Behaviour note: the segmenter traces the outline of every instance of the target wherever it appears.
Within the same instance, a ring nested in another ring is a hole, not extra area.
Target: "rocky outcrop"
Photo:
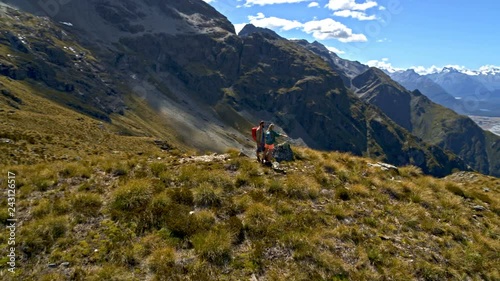
[[[278,162],[289,161],[293,161],[294,159],[294,154],[289,144],[285,143],[286,144],[280,144],[276,146],[273,152],[273,158]]]

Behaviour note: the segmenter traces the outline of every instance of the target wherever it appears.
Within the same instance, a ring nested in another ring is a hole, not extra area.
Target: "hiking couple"
[[[276,142],[276,137],[287,137],[287,135],[281,134],[274,131],[274,124],[270,124],[267,130],[264,128],[265,122],[261,121],[258,126],[255,130],[255,136],[254,138],[257,144],[257,148],[256,152],[257,160],[262,163],[271,162],[274,149]],[[263,157],[261,159],[260,154],[263,153]]]

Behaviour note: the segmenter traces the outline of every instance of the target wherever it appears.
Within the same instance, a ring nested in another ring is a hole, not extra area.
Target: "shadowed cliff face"
[[[409,131],[412,132],[411,113],[410,102],[411,98],[409,93],[407,93],[401,86],[400,88],[390,85],[390,82],[387,83],[383,80],[390,80],[381,71],[375,68],[370,68],[370,69],[356,77],[352,80],[353,86],[357,88],[357,92],[362,99],[378,107],[393,120],[397,120],[397,123]]]

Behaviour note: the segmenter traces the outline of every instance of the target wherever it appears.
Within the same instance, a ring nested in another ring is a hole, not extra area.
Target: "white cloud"
[[[325,47],[331,52],[333,52],[337,54],[344,54],[345,52],[338,49],[334,47],[326,46]]]
[[[379,4],[378,3],[372,0],[367,0],[366,2],[359,4],[354,0],[329,0],[329,3],[324,6],[334,11],[343,10],[345,10],[366,11],[366,10],[377,6]]]
[[[347,27],[341,23],[329,18],[326,19],[310,21],[303,24],[303,31],[309,34],[312,34],[315,39],[321,40],[332,39],[336,39],[342,42],[364,42],[368,41],[365,35],[361,34],[354,34],[351,29]]]
[[[273,29],[279,29],[287,31],[290,30],[302,27],[302,23],[299,22],[295,20],[291,20],[274,17],[266,17],[263,13],[259,13],[255,16],[248,16],[250,23],[258,27]]]
[[[408,69],[412,69],[417,73],[421,75],[424,75],[438,72],[442,70],[442,68],[437,68],[439,67],[432,65],[434,66],[432,66],[428,68],[421,66],[413,66]]]
[[[382,10],[386,10],[386,7],[384,6],[379,6],[379,10],[384,11]]]
[[[350,17],[363,21],[371,20],[375,20],[378,18],[374,15],[368,16],[365,12],[348,10],[338,10],[340,11],[335,11],[333,15],[341,17]]]
[[[320,6],[318,2],[312,2],[308,4],[309,9],[310,8],[315,7],[320,7]]]
[[[309,0],[246,0],[246,2],[244,5],[248,7],[256,5],[264,6],[265,5],[281,4],[294,3],[298,3],[307,1]]]
[[[257,15],[253,16],[249,15],[248,18],[250,20],[254,20],[261,19],[265,18],[265,16],[262,12],[258,12]]]
[[[405,69],[393,67],[388,58],[383,58],[380,60],[371,60],[366,62],[365,64],[371,67],[375,67],[386,70],[392,73],[398,71],[403,70]]]
[[[406,69],[393,66],[391,62],[390,63],[388,58],[383,58],[380,60],[371,60],[364,63],[372,67],[375,67],[386,70],[392,73],[396,72],[397,71],[405,71]],[[421,75],[424,75],[439,72],[444,68],[439,68],[433,65],[434,66],[432,66],[428,68],[421,66],[413,66],[409,68],[408,69],[412,69],[417,73]]]
[[[276,31],[277,29],[286,31],[294,29],[299,29],[308,34],[312,34],[314,38],[318,40],[335,39],[345,43],[350,42],[364,42],[368,41],[367,37],[363,34],[356,34],[349,28],[343,24],[332,19],[328,18],[321,20],[313,20],[308,22],[302,23],[296,20],[291,20],[275,17],[267,17],[262,13],[260,12],[253,16],[248,16],[249,22],[250,23],[258,27],[271,29]],[[244,24],[236,24],[235,27],[237,33],[243,28]]]
[[[215,0],[202,0],[207,3],[215,2]]]

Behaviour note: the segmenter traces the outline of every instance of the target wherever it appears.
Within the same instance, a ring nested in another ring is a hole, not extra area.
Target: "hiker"
[[[265,133],[265,161],[270,162],[271,162],[271,160],[274,149],[276,142],[276,137],[288,137],[287,135],[281,134],[273,130],[274,128],[274,124],[270,124],[267,131]]]
[[[259,126],[255,131],[255,139],[257,146],[256,153],[257,159],[259,162],[263,162],[265,158],[265,131],[264,126],[265,122],[264,121],[260,121]],[[263,153],[263,157],[261,159],[260,156],[261,153]]]

